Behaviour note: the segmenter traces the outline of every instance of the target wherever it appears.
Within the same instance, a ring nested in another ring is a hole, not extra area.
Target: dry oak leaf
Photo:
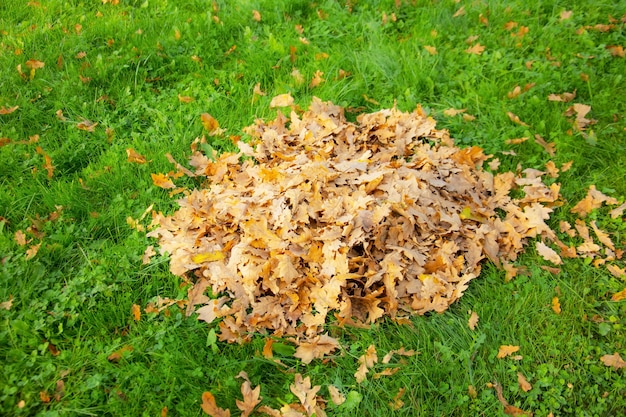
[[[253,10],[252,12],[253,16],[253,20],[260,22],[262,19],[261,13],[257,10]]]
[[[603,355],[600,359],[604,364],[605,366],[612,367],[615,369],[620,369],[626,367],[626,361],[623,360],[619,353],[616,352],[612,355]]]
[[[563,263],[559,255],[551,248],[542,242],[537,240],[536,247],[537,253],[545,260],[550,262],[556,265],[559,265]]]
[[[519,351],[520,347],[519,346],[507,345],[501,345],[498,352],[497,357],[499,359],[503,358],[510,355],[515,352]]]
[[[41,246],[41,241],[40,243],[30,246],[29,249],[26,250],[26,260],[29,260],[36,256]]]
[[[14,238],[16,242],[19,246],[24,246],[28,243],[26,237],[26,236],[22,230],[17,230],[14,235]]]
[[[331,400],[334,404],[338,406],[342,404],[346,401],[346,397],[340,392],[338,388],[333,385],[329,385],[328,388],[329,393],[331,398]]]
[[[115,363],[119,362],[125,353],[133,351],[133,347],[129,345],[126,345],[111,354],[106,359],[110,362]]]
[[[595,185],[591,185],[587,193],[586,197],[575,205],[570,211],[572,213],[578,214],[579,216],[584,218],[593,210],[601,207],[603,203],[611,205],[615,205],[619,203],[615,198],[606,195],[596,189]]]
[[[626,268],[620,268],[616,265],[612,264],[608,264],[610,265],[607,265],[607,269],[614,277],[619,278],[626,278]]]
[[[270,108],[283,107],[291,106],[294,102],[294,99],[289,92],[284,94],[278,95],[272,98],[271,102],[270,103]]]
[[[484,51],[485,50],[485,46],[484,46],[479,43],[478,43],[474,45],[465,50],[466,53],[470,54],[481,55]]]
[[[561,21],[566,20],[571,18],[573,14],[573,11],[569,10],[570,11],[565,10],[560,13],[560,19]]]
[[[573,100],[576,96],[576,91],[575,89],[573,93],[566,92],[559,94],[551,94],[547,97],[549,101],[564,102],[568,102]]]
[[[320,358],[331,353],[339,347],[337,340],[325,334],[323,334],[307,341],[303,341],[299,343],[294,354],[294,357],[301,359],[304,364],[310,363],[313,359]]]
[[[318,70],[316,70],[311,81],[309,85],[310,88],[314,88],[318,86],[325,81],[325,79],[321,77],[324,73]]]
[[[145,265],[149,263],[150,263],[150,258],[157,254],[154,250],[154,246],[153,245],[149,245],[144,252],[143,256],[142,257],[142,264]]]
[[[611,56],[624,58],[625,57],[625,53],[624,48],[622,45],[609,45],[605,48],[613,55]]]
[[[311,384],[310,377],[303,378],[301,374],[296,373],[294,383],[290,385],[290,390],[300,401],[300,402],[309,416],[313,414],[317,407],[316,395],[322,386],[317,385],[312,387]]]
[[[202,395],[202,402],[201,407],[204,413],[212,417],[230,417],[230,410],[226,409],[226,410],[221,408],[217,406],[215,399],[211,392],[206,391]]]
[[[260,391],[261,386],[260,385],[253,389],[251,387],[250,381],[245,381],[241,386],[241,392],[243,396],[243,400],[236,400],[236,404],[238,408],[242,411],[241,416],[246,417],[253,412],[255,407],[261,402]]]
[[[361,356],[358,360],[360,364],[359,368],[354,375],[356,379],[357,383],[361,383],[366,379],[366,375],[371,367],[378,362],[378,359],[375,347],[374,345],[370,345],[367,350],[365,354]]]

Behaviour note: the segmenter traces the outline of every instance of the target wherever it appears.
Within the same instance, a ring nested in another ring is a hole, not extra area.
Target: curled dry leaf
[[[623,290],[617,293],[613,294],[613,295],[611,298],[612,301],[621,301],[625,299],[626,299],[626,288],[623,289]]]
[[[520,372],[518,372],[517,375],[518,383],[520,387],[524,392],[528,392],[532,389],[532,385],[528,382],[524,375]]]
[[[89,132],[94,132],[98,124],[97,122],[92,122],[88,120],[85,119],[77,124],[76,127],[81,130]]]
[[[127,161],[131,163],[144,164],[147,162],[145,156],[142,155],[138,153],[132,148],[128,148],[126,149],[127,157]]]
[[[0,108],[0,115],[5,115],[10,114],[16,111],[19,107],[20,106],[15,106],[7,108],[3,106],[3,107]]]
[[[338,388],[333,385],[329,385],[328,388],[331,397],[331,401],[337,406],[342,404],[346,401],[346,397],[340,392]]]
[[[479,275],[483,259],[506,265],[515,260],[531,238],[553,239],[556,235],[545,223],[559,197],[558,185],[544,185],[541,170],[524,170],[494,174],[482,168],[487,158],[479,147],[457,148],[445,130],[435,130],[435,121],[419,107],[409,114],[392,108],[358,116],[356,123],[346,121],[343,108],[314,98],[308,111],[267,122],[259,120],[244,130],[252,138],[250,142],[238,141],[239,153],[206,156],[197,151],[190,157],[195,177],[205,177],[212,187],[194,190],[179,201],[180,209],[171,216],[156,215],[150,236],[158,238],[162,252],[169,252],[171,273],[190,276],[194,284],[187,314],[192,314],[195,307],[207,305],[206,319],[220,320],[220,341],[239,342],[247,340],[253,333],[263,331],[270,336],[289,337],[297,343],[296,355],[306,363],[334,351],[338,345],[332,337],[322,334],[327,319],[334,316],[340,323],[369,324],[386,315],[400,319],[430,311],[442,312],[463,294],[470,281]],[[287,94],[272,99],[272,107],[291,106],[294,98]],[[166,188],[175,187],[166,175],[153,173],[154,182]],[[203,295],[208,286],[218,298],[217,304]],[[509,194],[513,189],[519,191],[515,198]]]
[[[612,355],[603,355],[600,359],[604,364],[605,366],[612,367],[615,369],[619,369],[624,368],[626,367],[626,361],[623,360],[619,353],[618,354],[617,352]]]

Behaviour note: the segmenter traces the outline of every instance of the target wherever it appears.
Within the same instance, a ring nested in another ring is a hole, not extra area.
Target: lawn
[[[404,0],[290,1],[45,0],[0,2],[0,415],[184,416],[217,415],[228,408],[232,415],[291,415],[434,416],[467,415],[605,416],[626,414],[626,296],[624,199],[626,195],[625,5],[614,1],[524,1]],[[244,344],[221,342],[219,320],[209,324],[185,313],[189,279],[170,273],[170,256],[159,254],[157,240],[146,236],[155,213],[174,214],[184,193],[205,185],[200,179],[176,175],[195,149],[207,154],[236,151],[235,141],[251,139],[242,130],[259,119],[268,122],[278,117],[271,98],[290,93],[297,113],[305,112],[315,96],[343,107],[348,120],[354,122],[359,114],[391,108],[430,115],[462,147],[478,146],[491,157],[484,170],[518,173],[527,168],[542,170],[545,183],[560,185],[560,196],[547,223],[566,247],[550,243],[561,264],[528,238],[526,250],[505,269],[487,260],[460,300],[444,312],[412,316],[409,321],[383,318],[370,326],[343,326],[329,315],[324,329],[340,343],[340,348],[307,364],[294,355],[296,347],[291,341],[256,333]],[[606,199],[580,209],[590,187]],[[369,371],[364,379],[354,376],[367,359]],[[176,188],[163,188],[163,180],[171,180]],[[396,352],[387,364],[383,356]],[[158,254],[148,257],[150,245]]]

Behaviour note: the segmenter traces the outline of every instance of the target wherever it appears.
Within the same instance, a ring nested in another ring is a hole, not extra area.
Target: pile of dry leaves
[[[171,254],[171,272],[181,276],[193,270],[193,288],[189,291],[188,314],[195,312],[207,323],[219,319],[221,341],[240,342],[259,332],[292,339],[298,346],[296,354],[306,362],[335,350],[338,342],[322,332],[329,317],[341,324],[368,324],[386,315],[398,319],[434,310],[440,313],[461,296],[471,280],[479,275],[484,258],[500,264],[515,260],[530,237],[557,242],[556,234],[544,223],[559,201],[559,184],[546,185],[542,180],[544,172],[532,169],[494,174],[482,167],[487,158],[479,147],[457,148],[445,130],[436,130],[435,121],[418,107],[412,114],[393,109],[360,115],[354,124],[345,119],[342,108],[315,98],[308,111],[299,115],[293,110],[288,118],[279,113],[275,120],[268,122],[258,120],[244,131],[253,138],[248,143],[238,142],[240,152],[206,156],[196,151],[189,162],[196,170],[187,174],[207,178],[207,188],[194,190],[179,201],[180,209],[171,216],[157,215],[150,236],[158,237],[161,251]],[[554,250],[540,242],[537,249],[549,258]]]

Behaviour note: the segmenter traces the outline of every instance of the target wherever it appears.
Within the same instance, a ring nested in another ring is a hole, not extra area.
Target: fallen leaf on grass
[[[609,45],[605,48],[609,51],[612,56],[624,58],[625,57],[625,53],[624,48],[622,45]]]
[[[145,157],[142,155],[138,153],[132,148],[128,148],[126,149],[127,157],[127,161],[131,163],[144,164],[147,162]]]
[[[465,50],[466,53],[470,54],[481,55],[484,51],[485,50],[485,46],[484,46],[479,43],[478,43],[474,45]]]
[[[255,22],[260,22],[262,19],[261,13],[257,10],[253,10],[252,12],[253,16],[253,20],[257,21]]]
[[[466,110],[465,108],[461,109],[458,109],[450,108],[443,111],[443,114],[450,117],[453,117],[459,114],[462,114],[466,112]]]
[[[76,127],[81,130],[89,132],[94,132],[96,127],[100,123],[96,122],[92,122],[88,120],[85,119],[77,124]]]
[[[354,375],[356,379],[357,383],[361,383],[366,379],[366,375],[371,367],[378,362],[378,359],[375,347],[374,345],[370,345],[367,350],[365,354],[358,358],[360,365],[357,371]]]
[[[515,98],[521,94],[521,87],[518,85],[512,90],[507,93],[507,97],[510,99],[514,99]]]
[[[153,245],[149,245],[144,252],[143,256],[142,257],[142,264],[145,265],[150,263],[150,260],[152,256],[156,255],[156,252],[154,251],[154,247]]]
[[[524,375],[520,372],[517,373],[518,384],[520,388],[521,389],[525,392],[527,392],[531,390],[532,389],[532,385],[528,382]]]
[[[621,216],[623,216],[622,215],[626,209],[626,202],[622,204],[614,209],[612,209],[609,213],[612,219],[615,219]]]
[[[190,103],[194,101],[196,100],[193,97],[189,96],[181,96],[179,93],[178,96],[178,100],[182,103]]]
[[[236,399],[236,404],[238,408],[242,411],[241,416],[246,417],[250,415],[254,410],[255,407],[261,402],[260,391],[261,386],[260,385],[253,389],[251,387],[250,381],[245,381],[241,386],[241,392],[243,396],[243,400]]]
[[[626,288],[621,291],[612,295],[611,300],[615,302],[624,300],[625,298],[626,300]]]
[[[496,391],[497,398],[504,408],[504,413],[508,415],[515,416],[522,416],[533,417],[533,412],[527,412],[514,406],[510,405],[506,399],[504,398],[502,390],[502,386],[496,382],[496,383],[491,384]]]
[[[497,357],[499,359],[501,359],[510,355],[515,352],[519,351],[520,347],[519,346],[507,345],[501,345],[498,352]]]
[[[424,45],[424,49],[431,55],[437,55],[438,53],[436,47],[427,45]]]
[[[477,324],[479,320],[479,317],[477,313],[471,310],[469,311],[470,315],[468,322],[468,326],[471,330],[475,330]]]
[[[212,116],[208,113],[201,113],[201,121],[203,126],[211,136],[221,135],[224,131],[223,129],[220,129],[218,121]]]
[[[10,297],[8,301],[1,302],[0,305],[0,309],[9,310],[12,308],[13,301],[13,297],[11,294]]]
[[[35,257],[37,254],[41,246],[41,241],[40,243],[30,246],[26,251],[26,260],[29,260]]]
[[[24,246],[28,243],[26,237],[26,236],[22,230],[17,230],[14,235],[15,242],[20,246]]]
[[[613,369],[618,369],[625,368],[626,366],[626,361],[623,360],[619,353],[618,354],[617,352],[612,355],[603,355],[600,359],[604,364],[605,366],[615,368]]]
[[[511,121],[517,124],[525,127],[529,127],[529,125],[522,121],[520,119],[518,116],[511,112],[507,112],[507,115]]]
[[[114,352],[107,357],[107,361],[114,363],[118,363],[124,355],[127,352],[131,352],[133,351],[133,347],[129,345],[125,345],[127,346],[124,346],[120,349]]]
[[[536,245],[537,253],[545,260],[550,262],[556,265],[559,265],[563,263],[559,255],[551,248],[542,242],[537,240]]]
[[[331,400],[334,404],[338,406],[342,404],[346,401],[346,397],[333,385],[329,385],[328,388],[331,398]]]
[[[573,13],[573,11],[569,10],[565,10],[560,13],[560,19],[561,21],[570,19],[572,17]]]
[[[309,85],[310,88],[314,88],[318,86],[325,81],[322,77],[322,76],[324,73],[318,70],[314,73],[314,74],[312,79]]]
[[[559,94],[551,94],[547,97],[549,101],[564,102],[569,102],[573,100],[576,96],[576,91],[575,89],[573,93],[566,92]]]
[[[316,396],[321,386],[317,385],[312,387],[311,384],[310,377],[302,378],[302,374],[296,373],[294,383],[290,385],[291,392],[297,397],[309,416],[316,412],[317,405]]]
[[[291,106],[294,102],[294,100],[290,93],[285,93],[287,94],[276,95],[278,96],[273,97],[271,101],[269,106],[270,108],[283,107]]]
[[[584,199],[577,203],[569,212],[577,214],[581,217],[586,217],[591,211],[600,207],[604,204],[614,205],[619,203],[617,199],[607,196],[601,192],[596,189],[595,185],[591,185],[588,190],[587,194]]]
[[[552,302],[552,311],[553,309],[554,313],[559,314],[561,313],[561,307],[560,302],[558,297],[553,297]]]
[[[462,6],[453,14],[453,17],[457,17],[462,16],[466,14],[465,8],[466,7]]]
[[[152,173],[151,175],[153,183],[156,186],[165,189],[172,189],[176,188],[175,184],[169,179],[167,175],[160,173],[156,174]]]
[[[626,268],[620,268],[616,265],[612,264],[608,265],[607,264],[607,269],[614,277],[619,278],[626,278]]]
[[[20,106],[15,106],[7,108],[3,106],[3,107],[0,108],[0,115],[5,115],[10,114],[16,111],[19,107]]]
[[[339,347],[337,340],[325,334],[316,337],[306,342],[300,342],[293,356],[301,359],[304,364],[310,363],[313,359],[320,358],[331,353]]]
[[[212,417],[230,417],[230,410],[219,408],[216,403],[214,396],[211,392],[206,391],[202,395],[202,402],[201,407],[204,413]]]
[[[139,305],[135,304],[133,304],[131,308],[131,310],[133,317],[134,321],[139,321],[141,317],[141,310]]]
[[[397,393],[389,404],[389,405],[393,410],[397,410],[404,406],[404,402],[400,399],[404,394],[406,389],[404,387],[400,387]]]

